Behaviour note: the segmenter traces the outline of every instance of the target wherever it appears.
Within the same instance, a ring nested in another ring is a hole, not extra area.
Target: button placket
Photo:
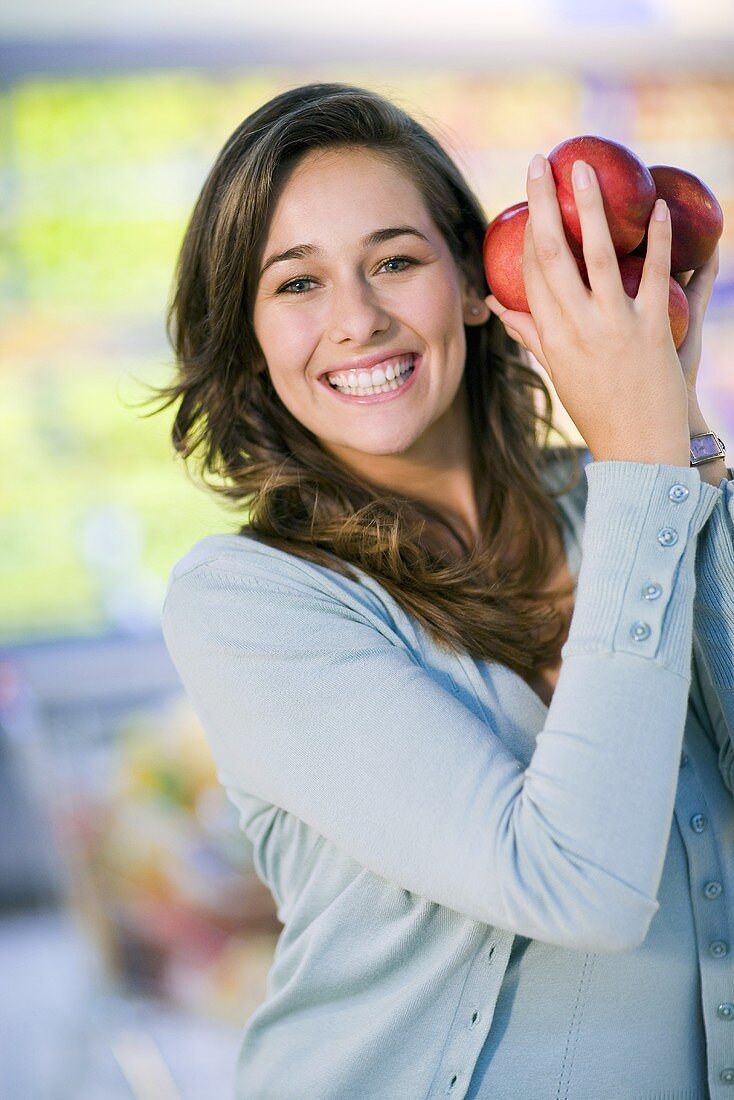
[[[495,938],[488,942],[483,936],[477,939],[477,951],[471,972],[466,981],[460,1005],[429,1095],[437,1099],[443,1096],[459,1097],[464,1096],[472,1070],[468,1068],[474,1066],[484,1044],[491,1019],[496,993],[491,973],[496,969],[498,956],[504,960],[514,938],[512,934],[495,930]],[[500,976],[495,975],[497,983]]]
[[[628,628],[628,637],[637,646],[655,640],[660,631],[660,627],[664,613],[664,602],[661,598],[664,592],[664,586],[656,579],[649,577],[640,585],[638,599],[651,605],[659,600],[659,619],[656,615],[655,620],[639,618],[632,621]],[[676,546],[680,540],[679,532],[674,526],[667,524],[657,530],[656,536],[658,544],[665,549]],[[678,482],[667,487],[667,498],[672,504],[679,505],[688,499],[690,492],[686,485]]]
[[[721,909],[707,903],[726,899],[726,883],[714,837],[705,835],[710,832],[708,816],[700,811],[692,812],[697,803],[707,808],[705,793],[698,779],[694,758],[690,759],[691,767],[683,769],[684,758],[688,762],[687,753],[681,755],[681,770],[676,807],[676,814],[688,855],[692,908],[701,961],[702,992],[706,1030],[709,1035],[724,1023],[734,1021],[734,1003],[723,999],[731,992],[730,942],[716,936],[725,933],[726,921],[721,919]],[[734,1065],[715,1068],[715,1062],[710,1070],[724,1084],[734,1085]],[[726,1038],[729,1034],[727,1029],[720,1033]],[[690,832],[703,835],[692,838]],[[713,877],[718,873],[722,878]]]

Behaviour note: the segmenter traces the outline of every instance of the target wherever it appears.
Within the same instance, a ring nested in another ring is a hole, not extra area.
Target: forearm
[[[723,478],[729,479],[729,475],[724,459],[719,458],[701,465],[697,467],[702,481],[717,487]],[[697,398],[694,396],[689,399],[689,430],[691,436],[707,433],[711,431],[701,411]]]

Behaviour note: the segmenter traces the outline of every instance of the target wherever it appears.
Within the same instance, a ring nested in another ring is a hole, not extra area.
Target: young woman
[[[482,267],[483,211],[457,167],[425,128],[379,94],[343,84],[314,84],[285,91],[248,117],[226,142],[203,188],[184,239],[170,321],[179,372],[165,399],[178,404],[172,439],[184,457],[201,453],[204,476],[234,503],[239,532],[203,538],[173,567],[163,611],[164,636],[283,922],[264,1002],[247,1023],[238,1064],[236,1096],[253,1100],[412,1100],[445,1096],[518,1100],[693,1100],[729,1095],[734,1076],[734,486],[724,473],[710,485],[690,462],[689,432],[702,430],[694,397],[703,315],[717,266],[714,259],[690,281],[691,335],[676,354],[667,315],[671,223],[663,203],[651,218],[645,274],[634,302],[623,293],[595,176],[581,165],[575,180],[591,288],[584,287],[564,239],[551,173],[542,157],[534,160],[526,183],[531,215],[522,264],[532,315],[506,314],[488,291]],[[549,447],[550,395],[524,349],[536,353],[588,446]]]

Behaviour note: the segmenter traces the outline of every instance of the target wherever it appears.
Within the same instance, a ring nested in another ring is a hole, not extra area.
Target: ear
[[[474,292],[472,291],[465,294],[463,298],[463,316],[464,324],[473,326],[485,324],[488,319],[491,311],[485,301]]]
[[[491,312],[483,297],[479,294],[471,283],[468,273],[462,269],[460,273],[463,320],[464,324],[474,326],[485,324],[489,317]]]

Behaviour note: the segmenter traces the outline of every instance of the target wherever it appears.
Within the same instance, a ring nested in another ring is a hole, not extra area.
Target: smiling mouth
[[[407,356],[400,362],[389,368],[389,373],[393,374],[392,378],[386,377],[384,382],[376,384],[359,385],[360,376],[372,372],[360,372],[352,371],[342,373],[340,382],[333,378],[327,378],[329,386],[345,396],[369,396],[398,391],[415,370],[415,355]]]

